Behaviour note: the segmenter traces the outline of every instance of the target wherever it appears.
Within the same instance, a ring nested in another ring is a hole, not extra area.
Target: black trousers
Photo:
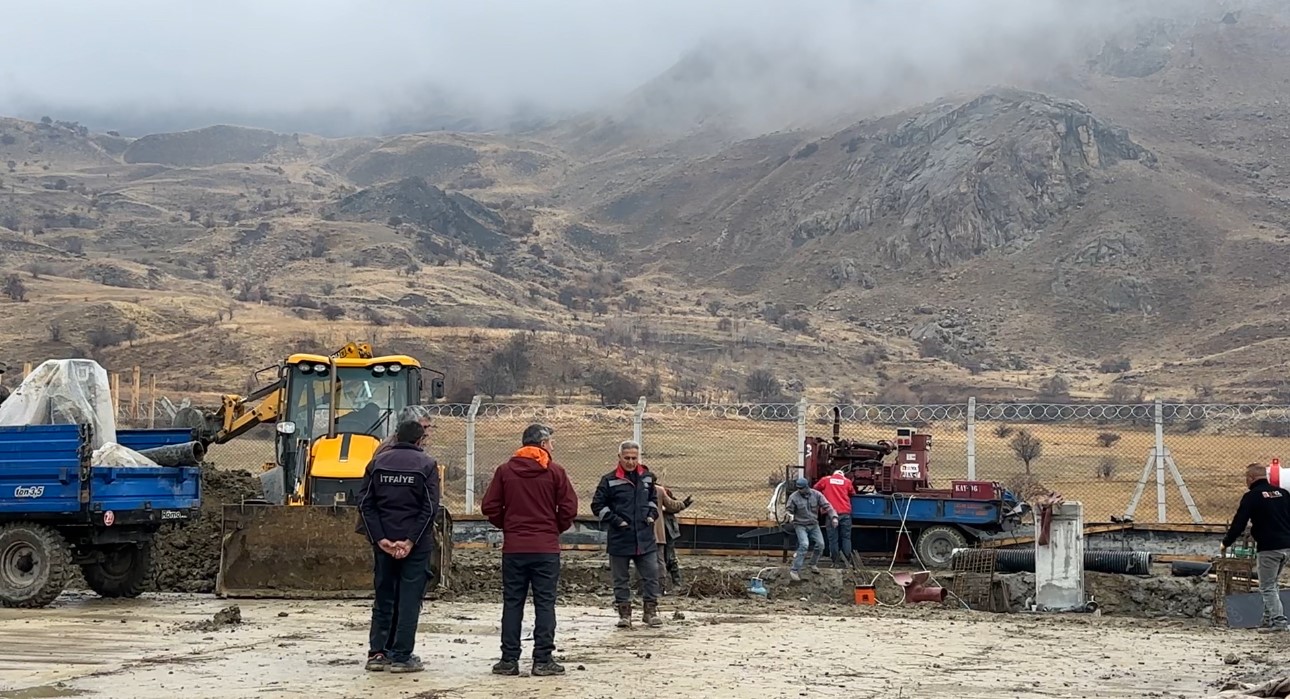
[[[403,559],[396,559],[374,546],[374,582],[375,598],[373,602],[368,654],[385,653],[392,662],[403,662],[409,659],[414,649],[416,631],[428,577],[427,567],[432,547],[430,541],[424,541]]]
[[[502,560],[503,609],[501,624],[501,651],[503,660],[518,661],[521,654],[521,631],[525,605],[530,591],[533,599],[535,619],[533,659],[535,663],[550,661],[555,648],[556,613],[555,609],[560,568],[560,553],[531,553],[525,554],[503,553]]]

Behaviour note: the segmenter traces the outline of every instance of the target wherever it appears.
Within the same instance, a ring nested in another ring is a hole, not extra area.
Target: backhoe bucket
[[[299,506],[247,503],[239,505],[226,505],[223,514],[220,567],[216,583],[216,592],[220,597],[305,599],[324,598],[370,598],[373,594],[373,550],[366,538],[355,532],[358,510],[351,506]],[[428,592],[448,585],[451,562],[452,518],[446,509],[441,508],[434,527],[434,550],[430,558]]]

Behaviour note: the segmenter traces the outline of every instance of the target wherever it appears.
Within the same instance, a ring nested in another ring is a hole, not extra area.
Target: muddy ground
[[[806,696],[955,698],[1207,697],[1234,677],[1253,680],[1275,674],[1290,664],[1284,641],[1252,632],[1219,631],[1191,621],[1143,621],[1081,615],[996,615],[935,609],[856,608],[799,602],[707,602],[670,598],[663,603],[665,627],[616,630],[606,605],[560,607],[557,657],[568,669],[566,678],[496,677],[488,672],[498,653],[498,604],[455,601],[429,602],[423,610],[416,649],[429,669],[419,675],[366,674],[359,664],[365,649],[369,607],[364,601],[235,601],[199,595],[149,594],[136,600],[114,601],[68,593],[47,610],[0,610],[0,699],[64,697],[368,697],[566,697],[570,698],[691,697],[777,698]],[[531,621],[525,620],[525,664],[531,650]]]
[[[207,593],[213,591],[220,553],[220,524],[223,505],[258,496],[258,483],[246,471],[228,471],[204,467],[202,515],[197,521],[164,529],[158,538],[153,590],[164,592]],[[771,598],[850,605],[855,585],[877,581],[881,592],[891,587],[890,580],[881,574],[885,566],[857,571],[824,569],[818,578],[810,576],[801,583],[788,583],[780,559],[682,556],[687,585],[677,593],[691,599],[715,599],[744,600],[749,579],[760,574],[769,589]],[[1172,617],[1208,619],[1212,608],[1213,584],[1199,578],[1171,578],[1166,575],[1128,576],[1088,573],[1088,592],[1106,614],[1149,618]],[[494,599],[500,587],[498,555],[495,551],[461,550],[456,553],[449,598],[465,601]],[[566,553],[560,591],[565,599],[599,603],[609,586],[608,565],[603,553]],[[999,575],[999,585],[1012,610],[1022,610],[1034,592],[1033,574]],[[898,600],[893,587],[883,599]],[[952,575],[941,575],[943,584],[951,585]],[[947,606],[960,608],[964,605],[952,600]]]

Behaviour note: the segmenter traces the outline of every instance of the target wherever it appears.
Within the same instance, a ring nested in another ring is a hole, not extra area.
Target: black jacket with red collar
[[[653,555],[658,551],[653,522],[661,516],[653,474],[642,464],[633,471],[626,471],[620,466],[602,477],[596,489],[591,505],[593,514],[599,518],[606,532],[608,556],[622,556]]]

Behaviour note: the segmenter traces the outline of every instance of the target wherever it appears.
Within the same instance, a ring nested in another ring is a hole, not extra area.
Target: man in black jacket
[[[1248,523],[1252,522],[1251,533],[1256,545],[1259,588],[1264,603],[1265,631],[1286,631],[1290,628],[1280,600],[1278,580],[1290,556],[1290,491],[1272,486],[1267,479],[1267,468],[1259,464],[1250,464],[1246,470],[1247,491],[1242,498],[1228,532],[1222,541],[1221,555],[1225,555],[1226,551],[1243,533]]]
[[[592,511],[606,528],[607,548],[613,582],[615,605],[619,615],[618,628],[631,628],[631,606],[630,565],[634,563],[643,588],[644,610],[643,621],[651,627],[661,626],[662,622],[657,613],[659,586],[658,546],[653,523],[661,516],[653,475],[640,461],[640,447],[635,441],[625,441],[620,444],[617,468],[601,478],[592,500]]]
[[[433,522],[440,502],[440,488],[437,463],[419,447],[426,430],[417,420],[407,420],[397,424],[394,445],[373,458],[367,468],[359,494],[360,532],[365,534],[374,547],[374,578],[375,598],[372,612],[367,669],[374,671],[387,670],[397,673],[422,671],[420,658],[412,654],[421,605],[427,582],[427,565],[433,546]]]

